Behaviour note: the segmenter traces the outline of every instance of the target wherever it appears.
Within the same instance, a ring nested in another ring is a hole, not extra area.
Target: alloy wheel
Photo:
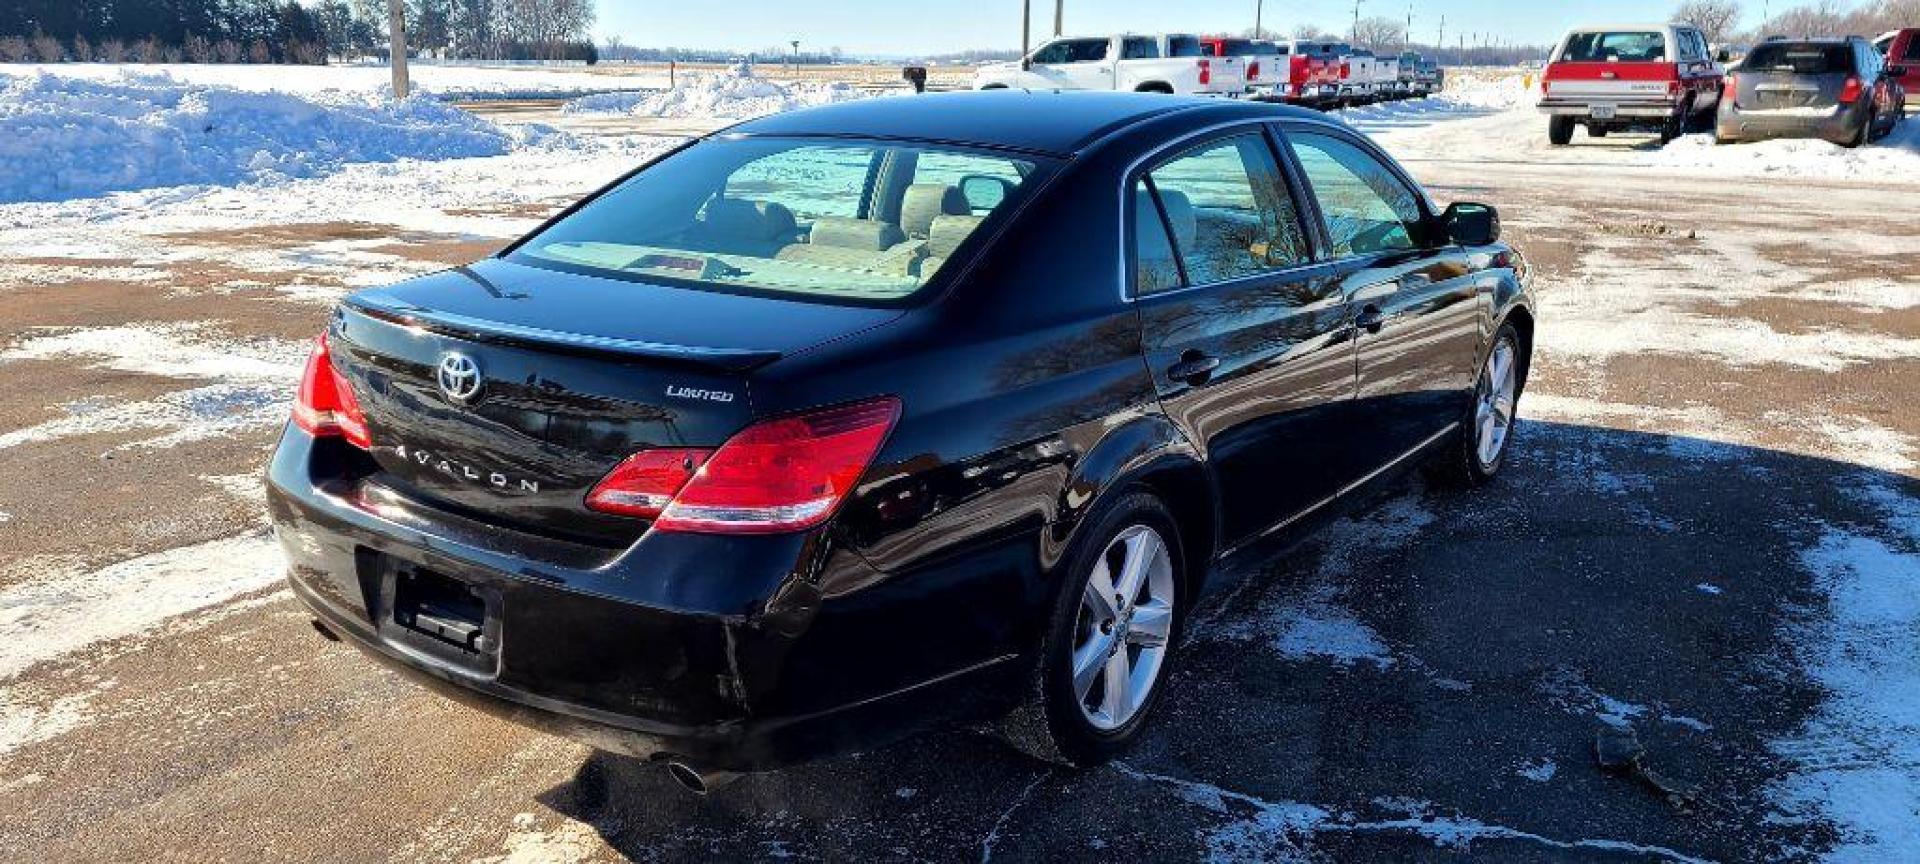
[[[1175,584],[1169,550],[1160,534],[1145,525],[1135,525],[1119,533],[1097,560],[1085,584],[1077,618],[1071,664],[1073,691],[1084,718],[1102,732],[1117,729],[1132,720],[1147,702],[1164,664],[1175,619]]]
[[[1498,463],[1513,424],[1517,387],[1516,350],[1511,340],[1502,339],[1488,357],[1476,394],[1475,425],[1475,455],[1482,469],[1490,470]]]

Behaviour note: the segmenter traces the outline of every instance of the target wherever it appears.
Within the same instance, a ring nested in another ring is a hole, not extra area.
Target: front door
[[[1350,405],[1354,385],[1353,312],[1328,269],[1317,263],[1295,188],[1288,182],[1266,130],[1252,126],[1177,147],[1131,179],[1133,200],[1131,283],[1142,323],[1144,354],[1166,412],[1207,456],[1217,496],[1224,544],[1237,544],[1328,497],[1344,483],[1342,460],[1329,454],[1343,448],[1340,414]]]
[[[1437,223],[1412,185],[1379,154],[1356,138],[1338,132],[1290,128],[1285,135],[1320,213],[1346,301],[1355,309],[1358,349],[1355,436],[1365,441],[1373,467],[1381,466],[1440,435],[1464,418],[1478,369],[1478,353],[1485,340],[1492,302],[1473,266],[1474,251],[1447,246],[1427,236]]]

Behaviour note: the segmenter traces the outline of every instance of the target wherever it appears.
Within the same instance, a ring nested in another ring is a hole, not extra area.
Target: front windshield
[[[696,287],[852,302],[889,302],[908,297],[932,279],[988,217],[1011,206],[1032,183],[1038,163],[990,153],[929,145],[846,140],[735,138],[701,142],[644,170],[516,247],[512,257],[519,262],[621,278],[689,284]]]

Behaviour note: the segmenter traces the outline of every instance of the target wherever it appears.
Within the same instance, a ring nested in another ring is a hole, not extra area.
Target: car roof
[[[724,133],[760,136],[816,136],[913,140],[1020,151],[1067,158],[1119,130],[1150,119],[1177,113],[1192,113],[1196,123],[1229,121],[1243,117],[1325,119],[1321,114],[1304,109],[1261,102],[1139,93],[996,90],[883,97],[848,101],[772,115],[730,127]]]

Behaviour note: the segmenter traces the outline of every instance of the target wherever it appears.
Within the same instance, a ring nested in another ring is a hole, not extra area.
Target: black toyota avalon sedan
[[[997,723],[1021,747],[1068,764],[1092,764],[1126,747],[1165,696],[1184,621],[1212,565],[1406,467],[1428,462],[1470,485],[1501,469],[1535,334],[1525,267],[1485,205],[1436,206],[1388,156],[1342,123],[1283,106],[1156,96],[1001,92],[867,100],[758,119],[684,145],[603,189],[486,261],[347,297],[316,344],[270,470],[270,505],[295,591],[322,630],[455,697],[615,752],[663,761],[689,785],[883,741],[934,723]]]

